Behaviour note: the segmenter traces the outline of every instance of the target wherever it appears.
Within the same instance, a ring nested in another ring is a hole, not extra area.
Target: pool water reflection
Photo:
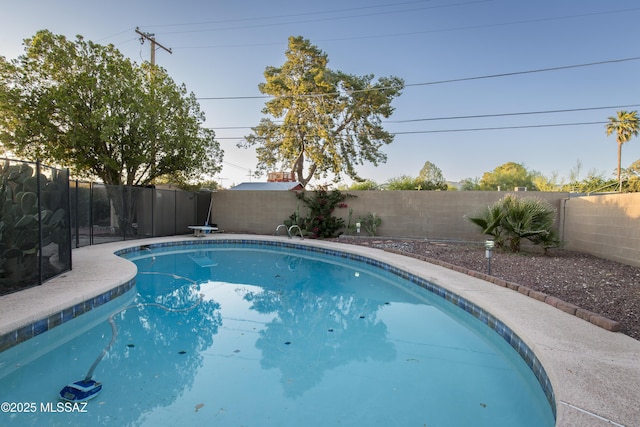
[[[378,268],[356,261],[286,249],[226,245],[205,247],[165,248],[132,252],[125,255],[138,265],[136,305],[114,315],[119,335],[107,357],[99,363],[94,377],[105,385],[102,394],[88,405],[88,414],[16,414],[10,418],[11,425],[30,425],[46,419],[48,425],[75,423],[138,425],[288,425],[325,426],[329,425],[552,426],[555,422],[550,406],[536,378],[520,356],[497,333],[466,312],[430,292]],[[0,398],[51,401],[62,386],[83,377],[112,334],[104,318],[96,326],[0,379]],[[186,312],[171,312],[147,302],[173,308],[195,307]]]

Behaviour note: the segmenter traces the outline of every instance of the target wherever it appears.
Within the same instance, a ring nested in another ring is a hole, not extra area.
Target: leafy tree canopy
[[[569,176],[569,182],[561,187],[563,191],[580,193],[603,192],[609,192],[615,189],[618,183],[615,179],[607,179],[602,173],[598,173],[595,169],[588,171],[585,177],[581,178],[582,163],[579,159],[571,170]]]
[[[264,118],[239,147],[256,146],[258,160],[257,175],[276,169],[291,170],[303,187],[313,178],[327,177],[331,173],[337,179],[343,173],[357,180],[356,166],[369,162],[375,165],[386,160],[386,155],[380,151],[381,147],[393,141],[393,136],[382,128],[382,119],[390,117],[393,111],[391,101],[400,94],[405,82],[397,77],[383,77],[374,82],[374,75],[356,76],[328,69],[328,55],[302,37],[290,37],[285,62],[281,67],[267,67],[264,73],[266,81],[258,86],[261,92],[274,97],[266,103],[263,113],[280,121]]]
[[[461,181],[461,185],[460,189],[463,191],[471,191],[480,190],[479,177],[474,177],[476,178],[466,178]]]
[[[408,175],[402,175],[400,176],[391,178],[385,183],[384,188],[386,190],[396,191],[399,190],[417,190],[418,184],[417,179]]]
[[[105,184],[146,185],[161,177],[171,176],[184,181],[206,174],[213,174],[219,171],[223,153],[211,130],[201,127],[205,119],[193,94],[188,94],[184,85],[178,86],[163,69],[146,64],[138,65],[125,57],[112,45],[104,46],[85,40],[80,35],[73,41],[47,31],[39,31],[33,38],[25,40],[25,53],[11,63],[0,57],[0,141],[2,148],[28,158],[38,158],[70,168],[75,175],[101,179]]]
[[[350,190],[358,191],[367,190],[379,190],[379,186],[375,181],[371,180],[364,180],[362,181],[357,181],[351,184],[348,188]]]
[[[430,161],[426,161],[420,172],[417,179],[427,184],[427,188],[421,188],[427,190],[447,190],[448,186],[445,179],[441,169],[431,162]]]
[[[448,188],[445,182],[444,186],[436,188],[431,181],[426,181],[418,177],[414,177],[407,175],[403,175],[391,178],[382,186],[386,190],[394,191],[401,190],[447,190]]]
[[[562,187],[562,183],[558,183],[558,173],[554,171],[549,177],[539,174],[535,175],[532,180],[535,188],[540,191],[549,192],[560,191]]]
[[[623,170],[623,175],[626,182],[625,190],[629,192],[640,192],[640,158],[634,162],[627,168]]]
[[[509,162],[495,168],[492,172],[485,172],[482,177],[479,183],[479,189],[484,190],[495,191],[499,189],[503,191],[511,191],[518,187],[526,187],[529,191],[536,190],[533,180],[538,173],[529,171],[522,165],[514,162]]]
[[[436,165],[431,162],[427,161],[416,178],[408,175],[403,175],[391,178],[382,186],[387,190],[449,190],[448,186],[440,169]]]

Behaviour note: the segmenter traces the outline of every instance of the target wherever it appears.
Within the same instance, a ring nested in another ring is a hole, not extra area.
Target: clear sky
[[[427,160],[438,166],[449,181],[478,177],[511,160],[529,169],[566,178],[579,161],[583,178],[590,170],[614,178],[617,159],[615,136],[606,137],[605,123],[617,110],[640,110],[640,3],[636,0],[549,0],[527,1],[499,0],[439,0],[405,1],[378,0],[270,1],[116,0],[101,2],[86,0],[2,1],[0,20],[0,55],[13,59],[23,52],[22,40],[44,29],[73,38],[78,34],[101,44],[111,43],[136,62],[149,61],[150,43],[141,44],[135,29],[154,34],[157,41],[172,50],[172,55],[159,49],[155,59],[179,84],[184,83],[199,99],[207,118],[205,126],[213,128],[225,152],[224,170],[215,178],[226,187],[246,181],[256,164],[255,153],[235,146],[260,121],[265,100],[258,90],[265,67],[283,65],[288,36],[303,36],[328,54],[330,68],[357,75],[398,76],[408,85],[393,104],[396,110],[384,127],[396,135],[394,143],[383,148],[389,159],[385,165],[359,167],[360,175],[380,183],[403,174],[416,176]],[[640,140],[636,137],[623,146],[622,167],[640,159]]]

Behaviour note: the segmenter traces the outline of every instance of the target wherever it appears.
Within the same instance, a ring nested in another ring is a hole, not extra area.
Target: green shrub
[[[344,202],[350,195],[344,194],[337,190],[328,192],[324,187],[314,191],[312,196],[307,196],[305,192],[297,193],[297,197],[302,201],[307,208],[307,213],[306,217],[301,216],[299,210],[299,204],[295,213],[290,216],[284,223],[288,226],[295,224],[299,226],[305,237],[316,238],[330,238],[339,236],[341,229],[345,227],[345,221],[341,218],[333,216],[333,213],[336,208],[343,208],[348,206]]]
[[[560,246],[561,242],[557,233],[553,226],[555,219],[555,210],[549,203],[542,199],[538,198],[525,197],[521,198],[514,195],[508,195],[480,212],[471,215],[466,218],[481,228],[483,233],[494,238],[497,247],[507,248],[514,252],[518,252],[523,238],[537,245],[543,245],[546,254],[548,248]]]
[[[375,236],[377,233],[377,228],[381,225],[382,219],[375,213],[370,213],[365,217],[360,219],[360,223],[363,229],[371,236]]]

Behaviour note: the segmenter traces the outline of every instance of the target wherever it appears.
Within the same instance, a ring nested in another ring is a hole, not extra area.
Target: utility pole
[[[155,58],[156,46],[160,47],[166,51],[170,54],[172,54],[172,50],[166,47],[159,43],[155,39],[155,34],[148,33],[139,31],[139,27],[136,27],[135,32],[140,35],[141,44],[142,42],[143,44],[145,40],[149,40],[151,44],[151,54],[150,61],[152,66],[155,66]]]
[[[157,46],[172,54],[171,49],[164,46],[155,40],[155,34],[140,31],[139,27],[136,27],[135,32],[140,35],[141,44],[144,44],[144,40],[149,40],[151,47],[151,54],[150,59],[151,67],[149,71],[150,84],[150,93],[153,99],[155,97],[154,81],[155,67],[155,53],[157,49],[156,46]],[[151,114],[152,130],[152,140],[153,142],[157,141],[157,111],[152,110]],[[154,142],[151,154],[152,158],[155,159],[157,154],[156,149],[156,145]],[[150,172],[155,173],[156,164],[152,163]]]

